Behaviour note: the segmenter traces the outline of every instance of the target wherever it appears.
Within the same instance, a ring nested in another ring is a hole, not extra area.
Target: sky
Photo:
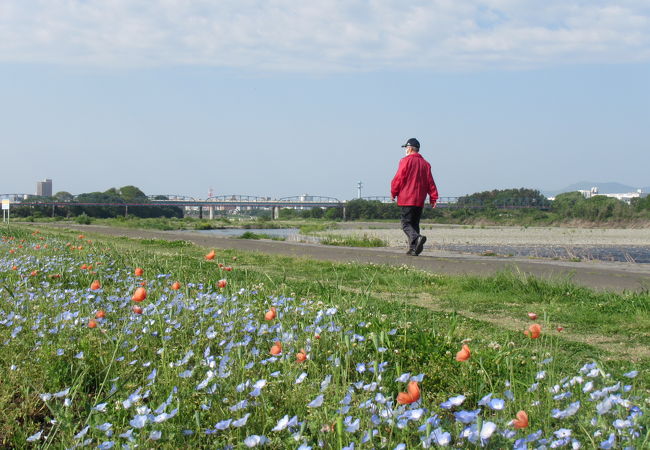
[[[646,0],[601,1],[597,0],[328,0],[299,2],[286,0],[1,0],[0,5],[0,193],[35,193],[36,182],[51,177],[54,190],[78,194],[134,184],[148,194],[184,195],[206,199],[211,188],[215,195],[235,194],[280,197],[308,194],[348,200],[357,197],[357,182],[363,182],[362,196],[387,196],[406,140],[415,136],[421,143],[421,153],[430,163],[441,196],[458,196],[491,189],[526,188],[553,190],[584,180],[650,187],[650,3]]]

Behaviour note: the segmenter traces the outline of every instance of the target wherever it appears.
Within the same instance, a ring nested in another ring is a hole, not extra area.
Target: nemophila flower
[[[477,409],[472,411],[463,410],[453,413],[457,421],[462,423],[467,424],[474,422],[478,416],[482,409]]]
[[[326,375],[325,379],[321,382],[320,388],[321,392],[323,392],[328,388],[330,384],[332,379],[332,375]]]
[[[395,382],[399,382],[404,383],[410,380],[410,373],[404,373],[399,376],[399,377],[395,379]]]
[[[97,448],[101,450],[106,450],[110,449],[114,447],[114,441],[105,441],[100,444],[99,444]]]
[[[40,440],[43,432],[42,430],[28,437],[26,440],[28,442],[34,442]]]
[[[637,370],[633,370],[633,371],[628,372],[622,375],[628,378],[634,378],[638,375],[638,371]]]
[[[565,410],[555,409],[552,410],[551,415],[554,418],[559,419],[563,419],[572,416],[576,414],[580,407],[580,401],[577,401],[570,404]]]
[[[74,436],[74,439],[80,439],[84,437],[86,435],[90,428],[91,427],[87,425],[78,433]]]
[[[444,409],[450,409],[455,406],[461,406],[464,401],[466,397],[463,395],[459,395],[454,397],[450,397],[447,401],[443,402],[440,406]]]
[[[616,443],[616,437],[614,433],[611,433],[608,438],[607,440],[603,441],[599,444],[599,448],[604,449],[611,449],[615,447]]]
[[[448,446],[451,442],[451,434],[445,431],[441,428],[437,428],[431,432],[429,436],[429,440],[436,445],[443,447]]]
[[[317,408],[319,407],[323,404],[324,396],[321,394],[319,395],[307,405],[310,408]]]
[[[357,363],[356,366],[356,370],[358,373],[362,373],[366,371],[366,367],[364,363]]]

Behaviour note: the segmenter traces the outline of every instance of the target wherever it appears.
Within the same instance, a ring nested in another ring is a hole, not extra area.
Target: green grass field
[[[646,447],[650,352],[649,294],[597,293],[565,282],[551,283],[506,272],[489,278],[439,276],[405,267],[332,263],[219,249],[212,261],[203,257],[209,251],[184,241],[130,240],[39,228],[16,226],[3,229],[0,247],[0,387],[0,447],[136,446],[171,448],[243,448],[259,446],[270,448],[413,448],[440,445],[495,448],[581,445],[585,448]],[[516,428],[512,422],[520,410],[528,413],[528,427]],[[141,303],[131,300],[135,290],[144,284],[148,296]],[[468,360],[455,359],[464,343],[472,352]],[[542,329],[535,340],[524,334],[535,323]],[[415,382],[421,395],[410,395],[397,397]],[[270,321],[264,317],[273,307],[277,315]],[[102,285],[97,291],[89,288],[95,279]],[[138,266],[145,271],[140,277],[133,273]]]

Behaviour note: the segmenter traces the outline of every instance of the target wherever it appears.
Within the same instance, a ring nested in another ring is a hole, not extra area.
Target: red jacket
[[[391,198],[398,197],[398,206],[424,206],[425,200],[428,193],[431,204],[435,204],[438,198],[437,188],[433,179],[431,172],[431,165],[418,153],[413,153],[401,159],[399,163],[398,169],[391,183]]]

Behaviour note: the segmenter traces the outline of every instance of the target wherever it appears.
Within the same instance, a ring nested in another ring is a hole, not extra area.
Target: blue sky
[[[646,1],[533,1],[328,1],[296,3],[282,0],[196,1],[5,0],[0,6],[0,192],[34,192],[37,179],[53,178],[55,191],[87,192],[134,184],[150,194],[183,194],[205,198],[210,187],[217,194],[243,194],[279,197],[306,193],[348,199],[356,196],[356,181],[364,182],[363,195],[387,195],[406,138],[418,137],[443,197],[496,188],[523,187],[553,190],[581,180],[616,181],[638,187],[650,185],[650,7]]]

